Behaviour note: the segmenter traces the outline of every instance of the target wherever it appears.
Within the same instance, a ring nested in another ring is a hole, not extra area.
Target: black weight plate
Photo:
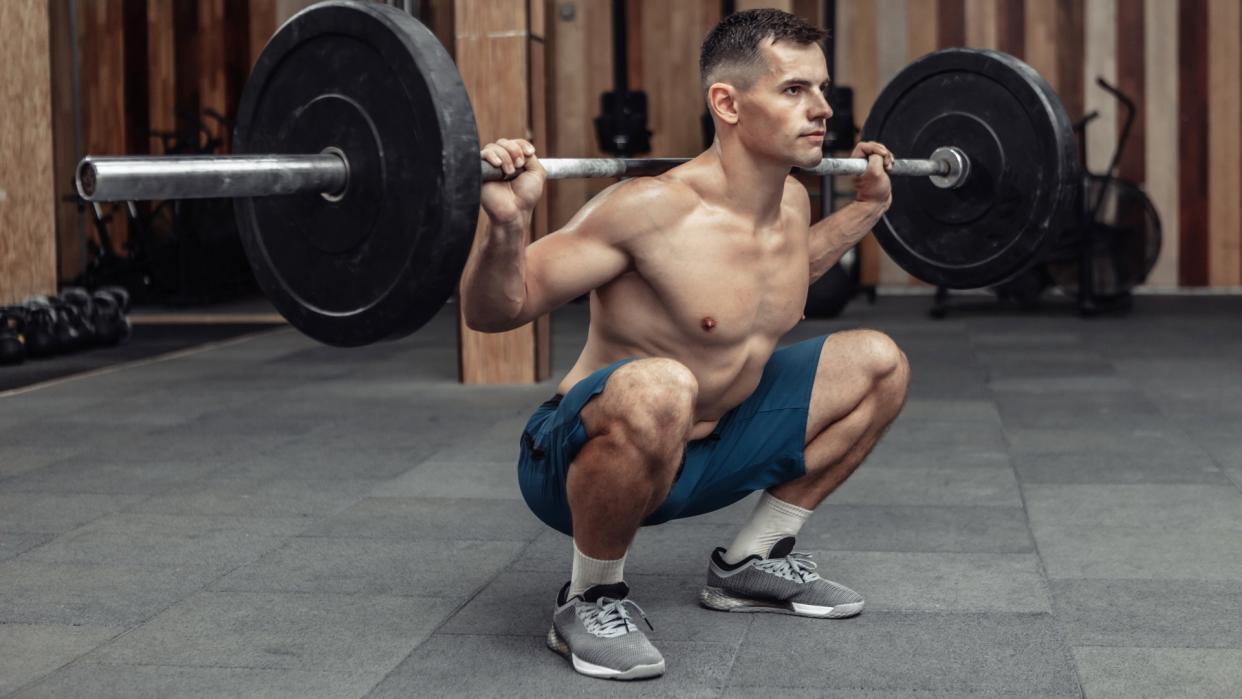
[[[975,288],[999,284],[1033,265],[1055,242],[1057,234],[1074,216],[1080,181],[1076,142],[1068,116],[1055,92],[1030,66],[1013,57],[997,51],[953,48],[926,55],[903,69],[880,93],[863,128],[862,139],[882,142],[899,158],[927,158],[939,146],[957,146],[970,160],[970,175],[959,189],[939,189],[926,177],[893,177],[893,203],[875,230],[879,243],[895,262],[916,277],[947,288]]]
[[[235,206],[245,248],[258,282],[278,310],[299,330],[320,341],[337,346],[356,346],[403,336],[418,329],[438,311],[455,289],[471,245],[478,214],[480,188],[479,145],[473,113],[459,73],[437,38],[409,14],[378,3],[336,0],[311,6],[286,22],[266,45],[242,94],[234,143],[239,153],[308,154],[337,149],[349,162],[349,183],[340,198],[310,193],[236,200]]]

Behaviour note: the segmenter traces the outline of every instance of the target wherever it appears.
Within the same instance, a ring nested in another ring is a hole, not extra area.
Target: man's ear
[[[736,88],[730,84],[718,82],[710,86],[707,93],[709,107],[718,119],[727,124],[735,125],[739,120]]]

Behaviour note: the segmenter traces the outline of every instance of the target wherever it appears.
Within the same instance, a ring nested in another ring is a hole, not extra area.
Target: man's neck
[[[785,185],[790,169],[788,165],[758,156],[735,141],[717,139],[703,156],[707,160],[704,164],[718,171],[720,178],[716,190],[720,200],[717,204],[752,220],[759,225],[775,223],[779,218]]]

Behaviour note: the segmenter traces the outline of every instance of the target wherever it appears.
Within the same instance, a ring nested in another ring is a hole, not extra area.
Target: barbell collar
[[[221,155],[142,157],[114,156],[88,156],[78,165],[76,181],[78,192],[83,199],[94,202],[249,197],[290,194],[311,191],[331,198],[345,191],[348,181],[348,164],[338,151],[307,155]]]

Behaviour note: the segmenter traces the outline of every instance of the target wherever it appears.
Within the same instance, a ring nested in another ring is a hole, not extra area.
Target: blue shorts
[[[697,515],[725,507],[752,493],[805,475],[804,446],[810,397],[825,337],[820,336],[775,351],[767,363],[757,389],[742,403],[725,414],[709,436],[689,442],[685,448],[682,467],[664,503],[642,523],[646,526]],[[521,493],[534,514],[550,526],[572,537],[572,521],[566,493],[566,480],[572,460],[589,438],[579,413],[590,400],[602,392],[612,371],[634,359],[625,359],[604,367],[577,383],[565,396],[557,396],[541,405],[530,418],[522,435],[518,472]]]

